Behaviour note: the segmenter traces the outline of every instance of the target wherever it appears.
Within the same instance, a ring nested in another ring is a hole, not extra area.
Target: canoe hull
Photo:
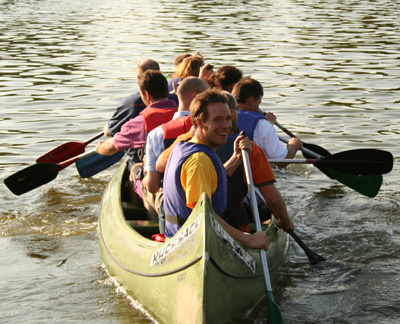
[[[125,218],[121,204],[121,181],[124,170],[122,165],[111,181],[104,193],[98,228],[100,251],[103,262],[109,272],[125,289],[130,296],[144,306],[151,316],[159,322],[172,323],[226,323],[234,316],[246,313],[266,294],[260,259],[259,251],[245,248],[232,239],[223,229],[206,195],[204,195],[183,227],[168,243],[155,242],[141,235],[138,230],[141,223],[145,226],[148,222],[135,221],[134,226]],[[266,228],[270,243],[267,256],[270,269],[271,281],[277,279],[279,272],[275,271],[282,263],[288,248],[288,236],[273,223]]]

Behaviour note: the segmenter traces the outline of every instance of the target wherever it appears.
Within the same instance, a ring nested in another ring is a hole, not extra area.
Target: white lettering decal
[[[233,252],[248,266],[253,273],[255,273],[256,267],[256,263],[255,259],[240,246],[223,228],[217,221],[213,216],[210,216],[213,228],[217,234],[218,235],[223,239],[228,242],[229,242],[232,247]]]
[[[200,225],[202,214],[200,214],[185,230],[181,232],[176,236],[175,236],[167,243],[161,248],[153,253],[152,256],[150,266],[153,266],[162,263],[163,258],[164,259],[186,241],[196,232]]]

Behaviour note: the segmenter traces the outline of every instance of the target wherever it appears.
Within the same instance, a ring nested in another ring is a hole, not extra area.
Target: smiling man
[[[232,127],[231,114],[227,102],[227,98],[223,93],[213,90],[208,90],[196,96],[190,107],[191,117],[195,135],[192,139],[186,142],[180,142],[176,144],[167,163],[164,176],[164,206],[166,217],[165,236],[170,237],[176,234],[189,216],[203,192],[207,193],[217,214],[222,215],[226,207],[227,199],[227,181],[225,169],[215,152],[217,147],[225,145]],[[236,240],[251,248],[268,248],[268,241],[265,232],[257,232],[252,235],[246,235],[228,224],[220,218],[221,223],[227,232]]]

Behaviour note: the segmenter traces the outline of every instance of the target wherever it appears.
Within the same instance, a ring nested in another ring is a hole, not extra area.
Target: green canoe
[[[123,163],[111,180],[104,193],[98,227],[98,233],[101,257],[107,270],[135,301],[139,302],[156,321],[163,323],[226,323],[247,313],[265,296],[265,287],[259,251],[246,248],[234,241],[222,227],[205,193],[181,230],[168,243],[162,243],[151,240],[151,235],[158,233],[158,222],[144,220],[144,213],[142,208],[129,208],[129,203],[123,202],[125,194],[124,180],[125,164]],[[276,282],[279,277],[278,269],[284,260],[288,249],[288,235],[277,227],[273,219],[270,225],[265,227],[269,240],[269,248],[267,255],[271,280]]]

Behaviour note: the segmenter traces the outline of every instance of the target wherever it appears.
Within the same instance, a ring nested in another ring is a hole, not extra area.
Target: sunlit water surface
[[[178,53],[200,51],[208,62],[216,66],[234,65],[261,82],[264,88],[263,109],[274,112],[278,121],[306,142],[317,144],[334,153],[357,148],[388,149],[395,157],[394,170],[386,175],[379,194],[372,200],[328,177],[311,166],[294,166],[276,173],[279,188],[286,201],[300,237],[314,250],[329,260],[317,266],[310,266],[304,253],[294,242],[280,282],[273,291],[286,323],[399,323],[400,314],[399,155],[400,26],[398,16],[400,1],[312,1],[169,1],[85,0],[0,1],[0,157],[1,180],[34,162],[36,158],[53,147],[68,141],[85,141],[100,131],[122,98],[137,91],[135,67],[142,58],[151,57],[159,61],[164,73],[172,72],[174,58]],[[50,183],[17,198],[4,185],[0,185],[0,322],[6,323],[149,323],[146,315],[135,309],[123,293],[118,290],[102,268],[96,236],[97,215],[103,190],[115,170],[115,166],[89,179],[80,179],[74,166],[69,166]],[[244,323],[265,323],[266,307],[262,305]]]

